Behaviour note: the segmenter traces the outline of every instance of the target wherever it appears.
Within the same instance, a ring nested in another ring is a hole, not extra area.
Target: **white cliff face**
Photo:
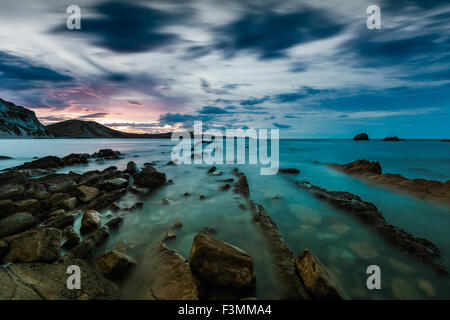
[[[0,99],[0,138],[46,138],[50,137],[46,129],[39,121],[33,111],[27,109],[13,104],[2,99]]]

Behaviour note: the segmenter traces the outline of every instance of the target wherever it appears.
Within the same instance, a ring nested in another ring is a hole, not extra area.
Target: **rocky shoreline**
[[[364,160],[358,160],[345,164],[328,164],[328,166],[350,175],[358,177],[368,181],[402,191],[423,199],[435,200],[443,204],[450,205],[450,180],[445,182],[422,179],[409,179],[399,174],[383,173],[379,162]]]
[[[56,173],[62,167],[85,164],[90,161],[118,159],[125,156],[116,151],[105,149],[92,155],[84,154],[72,154],[62,158],[51,156],[41,158],[7,170],[0,174],[0,260],[3,265],[0,271],[1,299],[172,299],[239,299],[255,297],[256,277],[253,270],[254,262],[250,255],[237,247],[216,239],[210,229],[204,228],[194,237],[189,261],[173,250],[167,248],[163,242],[177,236],[170,230],[161,236],[160,245],[156,248],[138,244],[134,247],[118,242],[115,249],[101,253],[97,252],[113,232],[117,232],[127,215],[137,208],[142,208],[142,203],[137,203],[130,208],[120,208],[116,202],[129,191],[142,195],[169,184],[164,173],[160,172],[150,165],[140,168],[131,160],[123,172],[112,166],[101,171],[93,170],[80,174],[72,171],[66,174]],[[273,258],[273,263],[283,282],[286,299],[341,299],[324,266],[309,251],[305,260],[305,251],[296,259],[283,240],[276,225],[264,209],[250,200],[250,191],[245,174],[233,170],[238,179],[234,184],[234,191],[246,200],[254,221],[266,239]],[[66,285],[68,265],[78,265],[83,273],[83,290],[69,290]],[[126,286],[133,286],[132,294],[122,295],[120,279],[127,278]],[[151,274],[143,278],[137,273],[131,272],[137,268],[152,270]],[[98,211],[107,208],[118,213],[108,219]],[[82,219],[79,230],[74,229],[75,219]],[[230,184],[225,185],[217,190],[223,192],[232,188]],[[208,172],[212,177],[220,175],[215,169]],[[182,222],[176,222],[172,228],[182,228]],[[325,287],[317,287],[317,283],[326,283]],[[234,182],[234,178],[225,180],[229,183]],[[240,205],[241,210],[247,210],[246,206]]]

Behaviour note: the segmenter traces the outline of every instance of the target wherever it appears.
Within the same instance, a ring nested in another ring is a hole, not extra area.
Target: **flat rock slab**
[[[87,263],[82,260],[69,258],[65,258],[57,262],[51,264],[41,263],[28,263],[12,264],[5,268],[0,268],[0,300],[110,300],[119,299],[119,289],[115,284],[105,279],[91,268]],[[69,290],[67,287],[67,278],[71,275],[67,274],[67,268],[71,265],[75,265],[80,268],[81,276],[81,289],[77,290]]]

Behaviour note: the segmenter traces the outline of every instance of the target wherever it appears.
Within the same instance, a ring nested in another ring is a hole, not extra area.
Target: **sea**
[[[149,162],[158,170],[165,173],[174,183],[143,196],[128,194],[118,202],[121,207],[129,207],[138,202],[144,202],[143,208],[127,216],[121,229],[112,235],[101,250],[112,250],[118,242],[143,245],[150,248],[158,245],[163,234],[177,221],[181,221],[184,227],[174,230],[176,238],[166,243],[169,248],[174,249],[188,260],[194,236],[203,226],[217,229],[215,237],[247,251],[253,257],[256,277],[256,298],[261,299],[277,299],[281,298],[280,285],[269,250],[259,229],[251,222],[251,212],[238,208],[246,202],[231,190],[217,191],[222,179],[235,178],[230,171],[236,167],[247,175],[250,188],[250,199],[263,205],[277,225],[285,241],[296,257],[304,249],[309,249],[321,260],[337,283],[351,299],[450,299],[450,280],[415,258],[407,256],[396,247],[382,239],[379,235],[347,213],[335,209],[294,186],[293,181],[303,180],[331,190],[351,192],[376,205],[387,221],[415,236],[429,239],[440,249],[441,257],[435,261],[450,271],[450,207],[437,203],[424,200],[352,177],[328,167],[326,163],[345,163],[360,159],[380,162],[383,172],[401,174],[408,178],[419,178],[446,181],[450,180],[450,142],[419,140],[394,142],[337,140],[304,140],[284,139],[279,142],[280,168],[298,168],[300,175],[260,175],[260,165],[243,165],[229,164],[215,165],[224,174],[216,177],[206,174],[211,165],[197,164],[167,165],[171,158],[171,150],[178,143],[170,140],[92,139],[59,139],[17,140],[0,140],[0,156],[8,156],[14,159],[0,160],[0,170],[48,155],[64,156],[73,153],[94,153],[100,149],[111,148],[124,154],[123,159],[97,162],[91,160],[89,164],[62,168],[60,172],[82,172],[116,166],[123,171],[130,160],[141,166]],[[372,265],[380,266],[381,288],[369,290],[367,286],[367,268]],[[123,298],[135,297],[135,287],[125,279],[121,285]],[[105,208],[102,212],[105,221],[117,214]],[[149,270],[137,267],[133,272],[145,277]],[[75,229],[79,228],[81,219],[77,218]],[[169,204],[164,205],[162,199],[169,199]],[[204,201],[198,198],[204,194]]]

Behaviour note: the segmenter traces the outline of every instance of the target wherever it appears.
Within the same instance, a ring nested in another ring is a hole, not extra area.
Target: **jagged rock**
[[[108,251],[102,254],[96,259],[95,264],[96,269],[104,276],[110,279],[119,279],[123,277],[137,262],[132,258],[116,250],[111,250],[113,251]]]
[[[437,265],[433,262],[433,258],[440,256],[439,249],[432,243],[426,239],[415,237],[403,230],[387,223],[382,214],[374,204],[364,201],[359,197],[348,192],[334,191],[329,190],[316,186],[304,181],[298,181],[294,183],[300,188],[309,191],[317,198],[327,202],[334,207],[350,214],[365,223],[369,225],[381,236],[395,245],[400,247],[404,252],[430,263],[436,267],[442,272],[441,267]],[[368,251],[364,248],[359,251]]]
[[[78,187],[77,191],[76,192],[77,197],[81,202],[85,202],[85,203],[89,202],[93,200],[100,195],[100,191],[96,188],[83,185],[83,186]]]
[[[194,241],[191,249],[190,258],[191,265],[203,280],[217,285],[241,289],[255,286],[256,277],[253,271],[253,260],[247,253],[240,249],[229,244],[213,238],[199,232],[194,238]]]
[[[124,188],[128,186],[128,180],[127,180],[123,178],[113,178],[115,179],[110,179],[103,182],[108,190],[112,190]]]
[[[159,187],[165,184],[166,180],[166,175],[163,173],[159,172],[154,168],[150,166],[146,166],[136,177],[135,180],[135,184],[138,186],[153,188]]]
[[[147,255],[147,258],[140,262],[140,270],[151,270],[151,272],[136,272],[127,282],[123,291],[124,299],[173,300],[199,300],[199,282],[192,272],[188,262],[174,250],[169,250],[163,243],[157,249]],[[127,289],[128,285],[132,289]]]
[[[74,230],[72,226],[69,226],[65,228],[63,232],[63,237],[65,240],[65,241],[62,246],[64,249],[69,250],[73,248],[78,245],[80,241],[80,237],[79,236]]]
[[[52,264],[44,263],[36,263],[14,264],[0,270],[0,300],[92,300],[96,299],[103,300],[119,299],[119,290],[115,284],[107,280],[92,269],[86,261],[65,257],[61,260]],[[72,290],[67,288],[67,279],[70,275],[67,272],[69,266],[74,265],[79,266],[82,279],[80,290]]]
[[[225,184],[218,187],[219,192],[220,191],[225,191],[230,189],[230,185],[229,184]]]
[[[352,139],[358,141],[365,140],[369,140],[369,136],[365,133],[362,133],[357,135]]]
[[[71,210],[75,208],[78,204],[78,199],[75,197],[73,197],[63,201],[61,205],[63,209],[71,211],[69,210]]]
[[[14,212],[14,202],[10,200],[0,200],[0,219]]]
[[[45,228],[47,229],[33,230],[29,231],[6,238],[3,240],[9,244],[9,252],[3,259],[3,263],[12,262],[47,262],[47,263],[55,261],[59,258],[60,242],[62,233],[60,230],[52,228]]]
[[[99,227],[100,227],[102,219],[102,215],[98,212],[94,210],[86,210],[84,213],[82,218],[80,232],[83,233],[88,233],[93,231]]]
[[[118,217],[112,219],[105,224],[107,226],[112,230],[118,229],[121,225],[123,223],[124,219],[122,216],[118,216]]]
[[[209,174],[211,174],[216,171],[216,167],[214,166],[210,168],[207,172]]]
[[[297,274],[295,266],[295,258],[292,252],[284,241],[280,233],[276,224],[268,214],[262,205],[257,204],[252,201],[249,201],[249,205],[252,216],[253,222],[259,226],[262,233],[265,238],[274,262],[275,264],[275,269],[279,275],[280,283],[279,288],[282,294],[283,299],[309,299],[306,289]]]
[[[70,195],[65,193],[57,193],[55,194],[54,194],[49,198],[42,201],[41,202],[42,207],[46,210],[49,211],[49,210],[56,209],[60,207],[64,201],[70,198]]]
[[[238,173],[238,181],[235,183],[234,188],[235,192],[240,194],[246,198],[248,198],[250,194],[250,192],[248,182],[246,176],[242,173]]]
[[[129,163],[128,161],[126,172],[130,174],[134,177],[142,171],[142,170],[135,162],[131,161]]]
[[[280,167],[279,172],[285,174],[290,174],[297,175],[301,172],[299,170],[294,168],[290,168],[284,169],[285,168],[281,168]]]
[[[323,300],[339,300],[343,299],[343,295],[339,291],[334,279],[329,274],[326,268],[318,258],[312,254],[311,250],[305,249],[299,255],[296,260],[296,267],[308,292],[314,299]]]
[[[38,200],[34,199],[27,199],[29,200],[24,200],[17,202],[14,204],[14,208],[15,212],[28,212],[34,215],[38,213],[40,209],[40,204]]]
[[[107,226],[103,226],[92,233],[76,246],[70,251],[71,255],[76,258],[87,259],[91,257],[94,251],[104,243],[109,236],[109,229]]]
[[[364,159],[362,160],[357,160],[353,162],[347,164],[341,165],[330,164],[331,167],[334,167],[349,174],[382,174],[382,171],[380,163],[375,161],[373,162]]]
[[[122,189],[114,190],[108,193],[102,195],[95,199],[90,202],[87,206],[88,209],[97,210],[101,210],[120,198],[120,197],[126,193],[126,188]]]
[[[57,215],[52,217],[48,220],[46,221],[42,227],[43,228],[56,228],[61,230],[65,228],[74,224],[75,218],[73,215],[69,214],[60,214],[62,215]]]
[[[64,164],[64,165],[69,166],[77,164],[84,164],[88,163],[89,154],[77,154],[73,153],[69,155],[64,157],[61,159]]]
[[[9,249],[9,247],[7,243],[5,241],[1,240],[0,241],[0,262],[4,256],[5,256]]]
[[[29,213],[25,212],[19,212],[14,214],[0,220],[0,238],[21,232],[26,230],[37,224],[38,220]]]

